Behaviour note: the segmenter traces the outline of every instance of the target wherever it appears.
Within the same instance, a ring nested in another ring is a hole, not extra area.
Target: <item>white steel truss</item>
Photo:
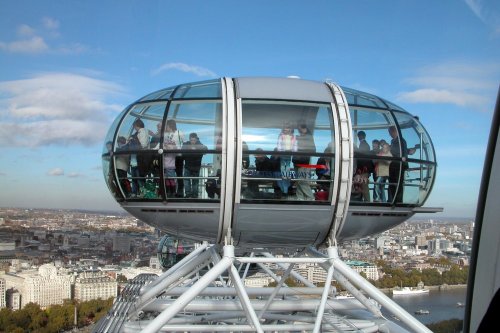
[[[94,333],[115,332],[273,332],[432,332],[338,258],[336,246],[329,246],[325,254],[311,247],[302,252],[278,257],[264,251],[236,256],[234,245],[209,245],[205,243],[160,276],[140,275],[130,282],[116,301],[106,317],[99,322],[94,329]],[[326,281],[322,287],[317,286],[293,269],[299,264],[317,264],[326,271]],[[245,277],[257,271],[273,280],[272,287],[245,287]],[[344,298],[336,297],[336,289],[330,285],[335,279],[354,297]],[[381,307],[400,320],[401,326],[386,319],[381,311]],[[289,278],[297,281],[300,287],[286,285]]]

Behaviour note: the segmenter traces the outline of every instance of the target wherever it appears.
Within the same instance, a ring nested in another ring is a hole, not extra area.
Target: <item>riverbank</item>
[[[439,290],[437,291],[445,290],[464,289],[468,288],[467,287],[467,284],[452,285],[444,284],[443,285],[431,286],[427,286],[423,287],[426,289],[433,290]],[[385,293],[391,293],[393,289],[397,289],[395,288],[383,288],[379,290]]]

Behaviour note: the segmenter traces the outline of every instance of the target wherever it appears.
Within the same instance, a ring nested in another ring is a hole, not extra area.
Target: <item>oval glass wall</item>
[[[389,174],[390,165],[393,163],[400,163],[395,161],[390,149],[391,138],[388,130],[395,125],[392,114],[386,110],[351,107],[350,110],[353,133],[354,156],[353,171],[353,183],[351,191],[351,204],[393,203],[393,187],[398,184],[398,180],[390,179]]]
[[[398,112],[394,112],[402,136],[401,143],[402,155],[407,161],[402,163],[402,175],[401,188],[403,192],[402,197],[402,203],[414,205],[423,205],[433,185],[435,176],[436,165],[434,149],[429,137],[427,133],[416,117],[404,113]],[[406,146],[406,152],[403,150]]]

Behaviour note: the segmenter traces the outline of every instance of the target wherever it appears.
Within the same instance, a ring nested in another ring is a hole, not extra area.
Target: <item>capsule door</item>
[[[324,240],[332,225],[335,179],[335,120],[331,103],[238,99],[237,111],[239,128],[236,167],[235,200],[233,224],[233,236],[236,244],[241,246],[292,247],[316,244]]]

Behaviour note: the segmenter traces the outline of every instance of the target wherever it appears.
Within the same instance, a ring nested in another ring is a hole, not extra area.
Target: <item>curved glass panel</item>
[[[219,78],[215,80],[205,81],[185,84],[180,86],[175,92],[174,99],[204,98],[222,98],[221,89],[221,82]]]
[[[431,165],[435,162],[434,151],[429,137],[417,119],[405,112],[393,112],[378,110],[352,107],[350,109],[355,150],[353,187],[351,193],[351,203],[400,203],[414,205],[421,205],[425,200],[433,184],[435,166]],[[400,136],[396,122],[401,132],[402,138]]]
[[[241,198],[246,201],[263,202],[270,200],[277,202],[283,202],[291,200],[300,200],[318,203],[326,202],[331,199],[330,182],[332,178],[332,159],[331,148],[333,144],[332,114],[331,105],[312,103],[259,101],[244,100],[242,104],[242,145],[243,157],[241,175]]]
[[[108,187],[108,188],[115,199],[120,200],[122,197],[119,191],[119,189],[115,181],[114,174],[114,167],[110,155],[103,155],[102,160],[103,172],[104,178]]]
[[[153,102],[155,103],[140,104],[134,105],[125,117],[118,130],[117,142],[125,140],[126,143],[120,146],[118,145],[115,146],[115,151],[133,151],[145,149],[158,149],[159,135],[161,128],[161,124],[166,107],[166,102]]]
[[[135,198],[160,199],[159,188],[161,164],[161,159],[158,154],[161,132],[161,126],[163,117],[166,107],[166,102],[152,102],[154,103],[135,104],[124,118],[117,131],[116,143],[114,147],[114,167],[116,168],[117,184],[125,197],[130,198]]]
[[[132,178],[131,163],[131,155],[127,154],[115,154],[113,157],[114,168],[115,168],[117,182],[115,184],[120,188],[121,194],[123,194],[126,199],[133,196],[137,196],[139,189],[137,179]]]
[[[388,132],[389,128],[394,125],[394,120],[390,112],[376,109],[350,108],[350,114],[352,123],[354,151],[353,178],[353,183],[351,191],[351,202],[374,203],[386,203],[391,200],[388,191],[390,187],[389,174],[389,167],[393,156],[390,152],[390,136]],[[385,150],[381,148],[385,146]]]
[[[388,105],[389,108],[393,110],[407,112],[404,109],[391,102],[384,99],[381,99],[384,103]]]
[[[387,106],[382,99],[374,95],[348,88],[341,87],[347,99],[348,104],[351,106],[364,106],[368,107],[387,108]]]
[[[119,187],[115,179],[113,157],[113,139],[115,135],[118,125],[126,112],[128,112],[128,108],[125,108],[115,119],[109,129],[106,135],[105,139],[105,143],[103,147],[102,158],[104,178],[109,189],[113,196],[117,199],[122,199],[122,196],[120,192]]]
[[[222,144],[222,103],[218,101],[180,101],[171,103],[167,117],[164,134],[163,159],[166,195],[173,198],[216,199],[220,198],[221,172],[222,160],[221,156]]]
[[[147,95],[139,100],[139,102],[154,100],[163,99],[169,99],[171,95],[174,90],[174,88],[167,88],[152,93]]]
[[[403,177],[402,192],[403,190],[402,202],[408,204],[422,204],[425,200],[432,185],[434,178],[435,166],[431,165],[435,163],[434,149],[431,142],[429,136],[416,118],[406,113],[395,112],[394,114],[399,125],[402,137],[401,142],[401,153],[409,162],[403,164]]]
[[[102,154],[110,153],[113,145],[113,140],[119,123],[123,117],[123,116],[127,111],[128,113],[128,108],[125,108],[114,120],[109,129],[106,135],[105,139]]]

